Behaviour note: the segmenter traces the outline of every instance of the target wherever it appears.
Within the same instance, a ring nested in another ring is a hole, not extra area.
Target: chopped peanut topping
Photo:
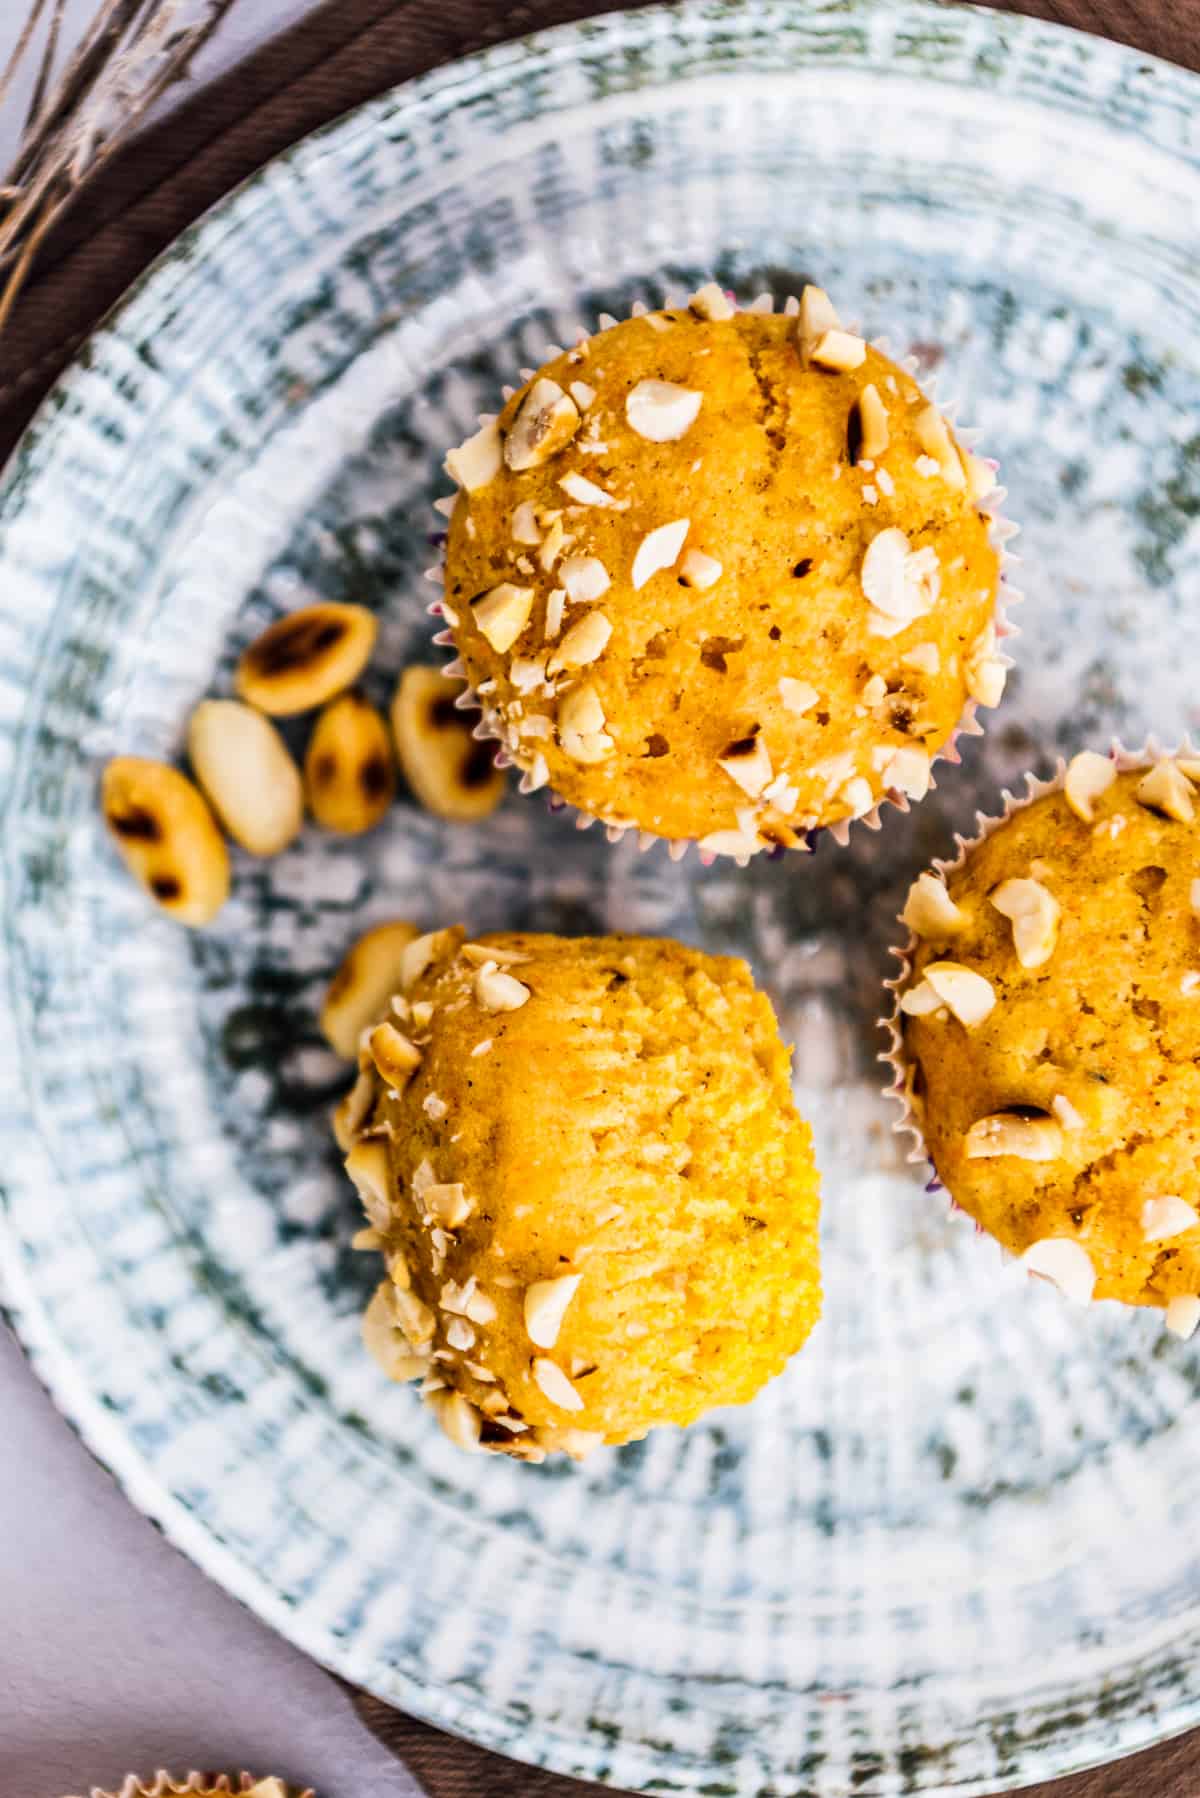
[[[1013,878],[1002,882],[990,896],[991,905],[1012,923],[1014,946],[1021,967],[1035,969],[1045,964],[1052,956],[1057,940],[1061,909],[1051,893],[1036,879]]]
[[[917,936],[932,938],[952,934],[964,928],[968,921],[966,913],[951,899],[944,883],[931,873],[925,872],[918,876],[909,891],[901,919]]]
[[[1063,1153],[1062,1128],[1058,1121],[1047,1115],[1029,1117],[1013,1112],[1004,1112],[978,1120],[970,1127],[965,1138],[965,1153],[968,1160],[1009,1156],[1030,1161],[1048,1161],[1058,1159]]]
[[[1073,757],[1067,767],[1064,780],[1064,796],[1071,810],[1084,822],[1091,823],[1094,818],[1093,802],[1112,786],[1117,777],[1117,768],[1112,759],[1092,751],[1083,751]]]

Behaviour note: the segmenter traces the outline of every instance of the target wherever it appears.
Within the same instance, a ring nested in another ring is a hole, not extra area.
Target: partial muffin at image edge
[[[370,1222],[356,1243],[383,1254],[387,1271],[363,1320],[366,1343],[391,1378],[416,1380],[454,1442],[538,1462],[555,1449],[579,1458],[596,1446],[636,1440],[658,1424],[688,1424],[713,1406],[746,1403],[804,1343],[819,1313],[817,1178],[809,1130],[792,1105],[789,1060],[770,1005],[743,964],[660,939],[501,934],[470,941],[458,927],[415,938],[398,949],[396,991],[379,1022],[363,1031],[358,1081],[335,1115],[335,1132]]]
[[[587,818],[742,859],[765,848],[806,846],[811,832],[924,796],[937,755],[953,756],[956,733],[977,730],[975,707],[999,703],[1008,660],[999,652],[1002,519],[993,465],[970,453],[904,366],[842,327],[826,295],[811,285],[781,316],[760,305],[741,312],[711,283],[682,307],[640,313],[554,355],[445,464],[459,490],[449,512],[441,612],[461,670],[529,791],[548,786]]]
[[[1069,1297],[1164,1308],[1168,1330],[1188,1337],[1200,1321],[1200,890],[1196,838],[1200,825],[1200,757],[1117,751],[1110,757],[1087,751],[1004,807],[953,860],[917,877],[902,915],[911,932],[897,981],[890,1061],[904,1117],[953,1200],[1032,1272],[1052,1281]]]
[[[276,1776],[258,1778],[244,1772],[233,1778],[227,1775],[193,1771],[178,1780],[165,1770],[159,1770],[149,1781],[131,1773],[113,1790],[90,1787],[90,1798],[317,1798],[310,1788],[301,1789],[287,1786]]]

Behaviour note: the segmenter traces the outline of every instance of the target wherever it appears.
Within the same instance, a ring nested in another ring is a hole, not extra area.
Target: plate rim
[[[667,1757],[626,1736],[589,1761],[584,1739],[540,1717],[528,1724],[513,1722],[397,1665],[388,1671],[389,1688],[355,1667],[353,1642],[340,1643],[341,1662],[307,1639],[303,1608],[292,1609],[167,1487],[89,1386],[71,1353],[55,1336],[24,1266],[0,1182],[0,1316],[8,1323],[30,1368],[68,1426],[132,1504],[208,1577],[329,1673],[435,1727],[516,1761],[609,1786],[631,1786],[646,1777],[660,1789],[692,1794],[709,1763],[675,1748]],[[70,403],[84,383],[99,345],[117,339],[140,305],[188,278],[189,264],[212,232],[241,224],[242,210],[279,166],[327,151],[348,133],[369,132],[380,120],[417,112],[458,90],[487,85],[530,60],[599,53],[659,28],[765,19],[778,9],[778,0],[682,0],[682,4],[640,6],[547,27],[447,62],[360,103],[280,151],[219,198],[161,250],[91,330],[40,403],[0,472],[0,556],[7,524],[21,509],[21,489],[53,451],[55,435],[71,423]],[[1165,79],[1200,98],[1200,74],[1108,38],[1030,16],[944,0],[819,0],[805,9],[812,16],[912,18],[929,28],[944,27],[949,13],[974,17],[976,31],[1024,45],[1087,46],[1089,55],[1136,80]],[[1165,1729],[1124,1721],[1116,1727],[1116,1743],[1079,1758],[1058,1758],[1034,1748],[1018,1776],[1022,1784],[1095,1768],[1178,1738],[1200,1724],[1200,1688]],[[902,1789],[975,1798],[1014,1791],[1010,1778],[982,1778],[941,1786],[907,1785]],[[758,1788],[725,1768],[741,1798],[757,1798]],[[0,941],[0,963],[9,982],[14,978],[13,957]],[[1200,179],[1200,159],[1174,152]],[[11,791],[0,797],[0,825],[13,804]],[[4,870],[0,867],[0,906],[7,912]]]

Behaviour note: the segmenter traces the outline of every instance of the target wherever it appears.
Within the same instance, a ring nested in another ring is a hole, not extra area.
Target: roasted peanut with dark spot
[[[391,706],[391,722],[401,769],[416,799],[430,811],[445,819],[468,822],[488,816],[499,804],[505,789],[505,774],[494,766],[495,746],[472,737],[478,714],[457,710],[454,703],[464,690],[463,683],[447,677],[435,667],[413,666],[403,672]]]
[[[400,920],[383,923],[366,932],[349,949],[330,984],[320,1014],[321,1029],[335,1051],[347,1060],[355,1060],[364,1029],[386,1016],[389,999],[402,991],[401,952],[418,934],[416,926]]]
[[[376,617],[363,606],[330,602],[304,608],[273,623],[247,648],[238,664],[235,685],[242,700],[273,716],[290,716],[318,708],[359,678],[374,647],[378,627]]]
[[[357,689],[334,700],[319,716],[307,749],[304,771],[306,796],[310,812],[319,825],[341,834],[361,834],[377,825],[390,807],[396,785],[391,743],[384,718]]]
[[[181,773],[163,762],[124,756],[109,763],[102,778],[102,807],[105,821],[130,871],[165,911],[188,926],[202,926],[212,921],[229,895],[229,854],[210,810],[199,790]]]

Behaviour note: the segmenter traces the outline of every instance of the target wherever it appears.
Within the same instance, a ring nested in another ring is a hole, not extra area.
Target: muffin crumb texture
[[[358,1243],[383,1254],[387,1270],[363,1323],[367,1344],[392,1378],[422,1380],[422,1392],[454,1442],[538,1462],[555,1449],[579,1458],[601,1443],[625,1443],[664,1423],[687,1424],[713,1406],[747,1402],[805,1341],[819,1313],[817,1181],[809,1131],[792,1106],[789,1063],[770,1005],[740,961],[709,956],[666,940],[499,935],[470,940],[458,927],[413,940],[402,950],[399,988],[384,1019],[363,1034],[358,1081],[334,1123],[370,1222]]]
[[[1121,771],[1111,759],[1086,751],[1070,763],[1060,788],[1032,801],[992,830],[943,881],[928,873],[915,882],[903,915],[918,937],[900,1003],[903,1052],[913,1108],[939,1177],[955,1200],[1010,1251],[1069,1296],[1164,1307],[1173,1332],[1189,1335],[1200,1318],[1200,885],[1196,872],[1200,762],[1180,756]]]
[[[771,846],[803,847],[809,830],[925,795],[932,761],[974,706],[999,702],[1007,663],[997,650],[994,617],[1000,568],[984,500],[994,483],[991,467],[965,449],[907,372],[843,327],[823,293],[808,287],[798,316],[736,311],[713,286],[682,307],[632,317],[556,356],[446,462],[460,489],[450,520],[445,577],[445,623],[488,718],[533,789],[548,784],[589,816],[741,858]]]

